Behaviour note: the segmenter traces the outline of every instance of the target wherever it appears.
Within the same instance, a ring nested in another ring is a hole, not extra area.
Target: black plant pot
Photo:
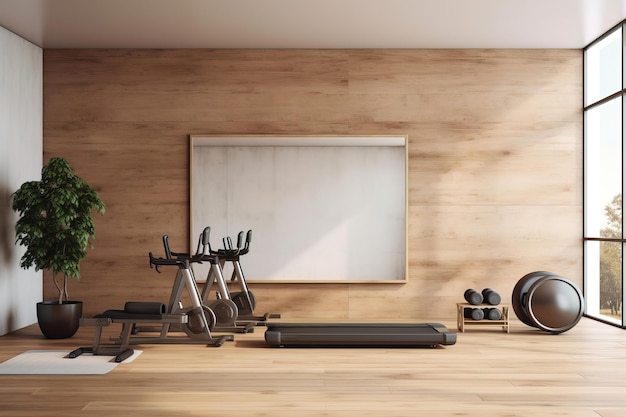
[[[55,301],[45,301],[37,303],[37,316],[39,326],[45,337],[52,339],[60,339],[72,337],[77,331],[79,327],[79,322],[82,315],[82,309],[83,303],[80,301],[68,301],[61,304]]]

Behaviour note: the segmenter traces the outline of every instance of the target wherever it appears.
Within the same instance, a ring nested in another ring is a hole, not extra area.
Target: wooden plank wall
[[[86,316],[108,308],[120,308],[126,300],[167,300],[174,270],[158,274],[148,267],[148,251],[162,254],[161,237],[167,233],[174,248],[187,248],[189,219],[188,134],[248,134],[409,135],[408,284],[274,284],[254,286],[259,312],[281,312],[286,318],[454,320],[455,306],[466,288],[495,288],[507,303],[516,281],[531,270],[550,270],[582,283],[582,51],[574,50],[45,50],[44,55],[44,158],[66,156],[81,176],[97,188],[108,207],[105,216],[97,218],[95,246],[82,266],[82,281],[71,284],[71,296],[84,301]],[[55,290],[45,285],[46,298],[51,298]],[[362,262],[377,262],[375,254]]]

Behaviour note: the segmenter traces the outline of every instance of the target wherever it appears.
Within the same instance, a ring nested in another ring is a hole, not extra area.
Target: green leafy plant
[[[68,278],[80,279],[80,263],[87,254],[87,249],[92,247],[90,240],[96,236],[92,212],[94,210],[103,215],[105,211],[105,205],[95,190],[82,179],[76,175],[74,170],[64,158],[53,158],[42,168],[41,181],[26,181],[13,195],[12,208],[20,217],[15,226],[16,242],[27,248],[19,263],[22,268],[27,269],[34,266],[36,270],[51,270],[54,283],[59,293],[58,300],[60,304],[69,299],[67,288]]]

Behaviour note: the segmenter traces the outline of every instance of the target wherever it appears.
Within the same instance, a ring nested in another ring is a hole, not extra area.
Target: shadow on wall
[[[14,228],[11,204],[11,193],[5,184],[0,184],[0,269],[7,270],[13,256],[15,247],[14,240]],[[0,324],[0,328],[9,329],[14,329],[15,321],[14,313],[10,310],[5,318],[5,323]],[[1,274],[0,280],[8,278],[8,274]]]
[[[14,228],[11,204],[11,193],[8,189],[5,184],[0,184],[0,265],[8,265],[13,256],[13,252],[15,247],[14,242]]]

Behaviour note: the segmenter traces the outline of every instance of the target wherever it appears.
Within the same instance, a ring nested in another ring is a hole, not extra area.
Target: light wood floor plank
[[[0,375],[0,416],[22,417],[63,416],[218,416],[222,417],[267,416],[409,417],[422,416],[556,416],[613,417],[626,415],[626,331],[584,318],[574,329],[555,337],[513,321],[510,335],[494,329],[476,329],[460,334],[456,345],[433,349],[349,349],[280,349],[267,347],[263,340],[263,328],[257,328],[254,334],[235,335],[236,341],[219,348],[208,348],[201,345],[142,345],[143,353],[133,362],[120,365],[109,374],[92,376],[46,375]],[[29,349],[67,349],[90,344],[93,328],[81,328],[74,338],[66,340],[47,340],[40,335],[35,325],[0,338],[0,362]]]

